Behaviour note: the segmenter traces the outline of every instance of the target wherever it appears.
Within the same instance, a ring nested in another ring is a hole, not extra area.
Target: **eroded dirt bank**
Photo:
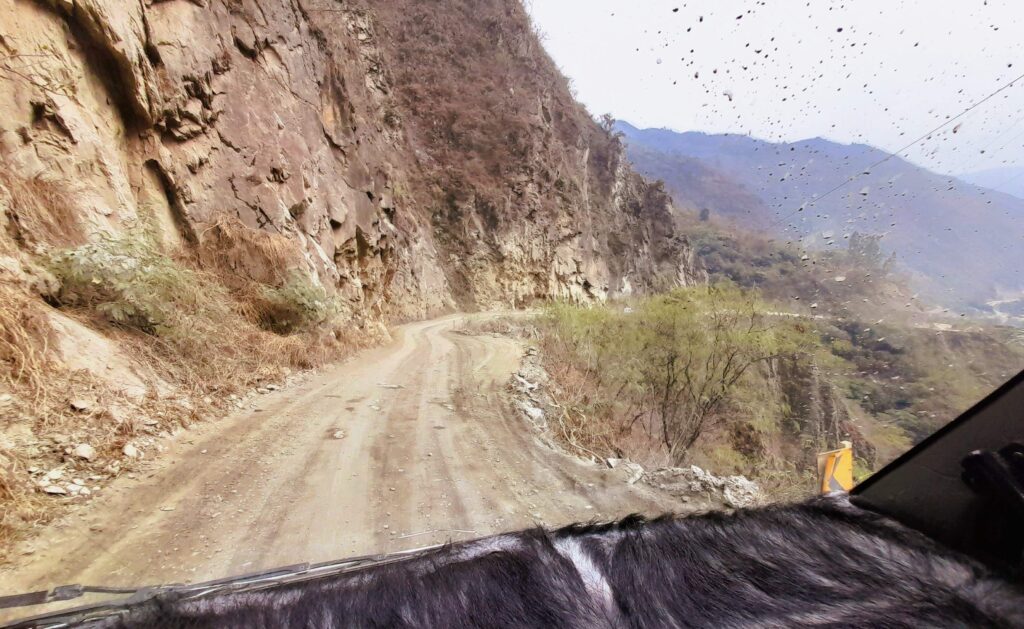
[[[210,579],[291,564],[418,547],[532,526],[681,509],[681,505],[643,485],[626,485],[622,470],[601,470],[543,447],[520,418],[506,409],[503,390],[511,373],[518,367],[523,348],[510,339],[457,333],[466,316],[457,315],[400,327],[392,344],[365,352],[355,360],[326,370],[299,386],[259,398],[258,407],[181,435],[164,458],[135,479],[121,478],[103,495],[24,545],[30,554],[15,553],[14,565],[0,572],[0,592],[9,593],[69,583],[129,586]]]

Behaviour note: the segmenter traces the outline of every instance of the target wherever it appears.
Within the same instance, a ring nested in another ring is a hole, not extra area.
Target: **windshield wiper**
[[[296,564],[275,569],[193,584],[173,584],[133,588],[75,585],[64,585],[47,590],[0,597],[0,610],[38,605],[75,599],[87,594],[127,594],[127,598],[105,601],[27,618],[3,625],[3,629],[54,628],[67,626],[124,613],[131,607],[158,597],[182,600],[197,598],[213,594],[256,590],[291,583],[303,582],[408,560],[421,556],[445,545],[441,544],[387,554],[369,555],[328,562]]]
[[[5,609],[37,605],[74,599],[90,593],[121,594],[131,594],[136,592],[137,588],[118,588],[85,586],[76,584],[56,587],[52,589],[7,596],[0,596],[0,609]]]

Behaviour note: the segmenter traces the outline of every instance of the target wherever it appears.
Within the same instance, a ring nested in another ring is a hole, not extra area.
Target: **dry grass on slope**
[[[0,387],[0,413],[7,419],[12,413],[11,394],[2,392],[7,388],[23,388],[33,392],[36,399],[46,390],[45,361],[44,357],[50,330],[44,319],[30,307],[29,298],[6,283],[0,283],[0,347]],[[38,507],[39,497],[31,497],[17,477],[26,470],[17,450],[4,438],[0,443],[0,549],[9,544],[20,520],[30,519]],[[0,425],[0,429],[6,428],[6,419]]]
[[[70,201],[67,192],[56,183],[40,177],[28,179],[18,178],[4,172],[0,177],[0,208],[7,210],[0,223],[6,230],[9,240],[4,248],[10,249],[15,244],[24,249],[35,249],[41,247],[62,247],[78,245],[86,241],[85,233],[79,216],[71,209],[75,206]]]
[[[381,339],[381,332],[373,326],[361,327],[339,315],[332,298],[306,275],[279,265],[280,277],[228,282],[232,259],[268,266],[285,258],[277,243],[224,225],[210,249],[168,255],[139,229],[97,236],[89,243],[60,249],[52,248],[35,258],[33,274],[49,278],[40,283],[0,271],[0,560],[15,538],[84,497],[77,486],[96,487],[133,468],[137,461],[124,450],[152,457],[160,448],[159,439],[204,418],[224,415],[235,409],[235,400],[263,384],[280,383],[292,370],[314,368]],[[0,234],[0,253],[17,254],[18,248]],[[32,290],[38,284],[58,286],[43,299]],[[69,481],[77,487],[66,494],[47,494],[47,486],[68,490]],[[84,444],[92,455],[84,458],[76,450]],[[239,244],[230,247],[229,234]],[[212,259],[214,246],[220,259]]]
[[[538,198],[544,203],[556,204],[563,193],[577,201],[582,197],[580,160],[585,148],[590,156],[591,192],[608,192],[619,154],[614,140],[600,128],[574,98],[567,79],[547,55],[521,3],[509,0],[458,0],[442,3],[424,3],[413,0],[388,0],[364,4],[377,21],[380,38],[413,146],[434,158],[424,162],[429,176],[451,203],[463,203],[472,198],[499,208],[512,192],[522,195],[524,182],[543,186]],[[501,220],[500,210],[495,210],[495,220]]]

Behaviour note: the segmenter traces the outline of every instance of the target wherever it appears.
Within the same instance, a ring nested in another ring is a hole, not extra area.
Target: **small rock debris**
[[[74,410],[78,412],[85,413],[90,411],[93,409],[94,405],[92,401],[82,398],[75,398],[70,403],[70,407]]]
[[[96,451],[94,447],[88,444],[83,443],[76,446],[72,452],[75,457],[88,461],[92,461],[96,456]]]

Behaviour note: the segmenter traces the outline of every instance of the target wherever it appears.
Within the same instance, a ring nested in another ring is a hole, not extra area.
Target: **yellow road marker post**
[[[838,491],[849,492],[853,487],[853,456],[852,443],[848,441],[841,441],[839,449],[819,454],[817,458],[818,477],[820,482],[819,487],[822,494]]]

